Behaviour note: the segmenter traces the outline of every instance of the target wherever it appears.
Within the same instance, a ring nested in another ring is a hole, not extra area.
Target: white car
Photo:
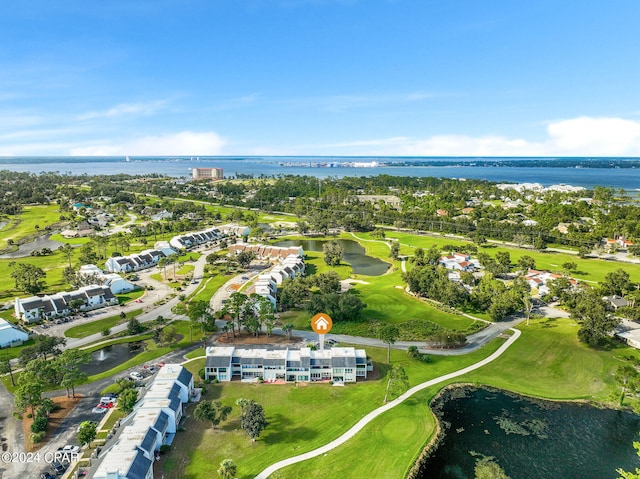
[[[77,453],[80,451],[80,447],[75,445],[66,445],[60,449],[59,450],[65,453]]]
[[[139,381],[143,379],[143,376],[139,373],[134,371],[129,374],[130,379],[132,379],[136,381]]]
[[[108,410],[108,408],[96,407],[92,409],[92,412],[98,414],[105,414]]]

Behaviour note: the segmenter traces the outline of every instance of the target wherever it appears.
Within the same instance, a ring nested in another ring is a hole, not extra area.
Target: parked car
[[[40,479],[55,479],[55,476],[52,475],[47,472],[44,472],[39,475]]]
[[[110,392],[109,393],[105,393],[105,396],[104,394],[103,399],[106,398],[112,399],[116,399],[118,398],[118,394]]]
[[[60,451],[67,453],[77,453],[80,451],[80,447],[76,445],[66,445],[57,449]]]
[[[102,414],[106,413],[107,409],[108,408],[100,407],[95,407],[92,409],[92,413],[101,414]]]
[[[66,471],[67,467],[67,466],[62,464],[59,462],[53,462],[51,465],[57,474],[62,474]]]
[[[139,381],[143,379],[143,375],[138,372],[134,371],[135,372],[131,372],[129,375],[130,378],[136,381]]]

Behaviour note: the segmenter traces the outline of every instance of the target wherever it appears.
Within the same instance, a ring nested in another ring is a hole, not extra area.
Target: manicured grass
[[[208,386],[207,399],[216,399],[235,408],[219,431],[213,431],[209,425],[195,421],[191,416],[186,423],[187,434],[177,437],[171,452],[163,465],[163,471],[166,478],[192,477],[197,478],[210,477],[224,458],[232,458],[238,466],[238,478],[251,478],[266,466],[283,458],[313,449],[329,441],[345,431],[370,410],[382,405],[386,381],[384,377],[338,388],[327,384],[291,385],[246,384],[235,382]],[[404,352],[392,351],[392,361],[403,363],[412,385],[468,365],[491,353],[502,341],[498,340],[484,351],[462,357],[434,358],[433,363],[425,364],[408,358]],[[239,411],[234,402],[239,397],[253,399],[263,405],[270,425],[254,445],[238,426]],[[381,363],[386,357],[386,350],[377,348],[366,349],[383,373],[388,370],[388,365]],[[204,360],[197,360],[186,366],[195,374],[203,366]],[[407,459],[413,457],[418,447],[403,454],[403,461],[397,460],[406,466]],[[402,431],[392,431],[392,426],[386,431],[394,438],[403,435]],[[429,424],[419,421],[415,423],[416,431],[423,430]],[[326,469],[316,473],[318,477],[326,477]],[[182,470],[183,458],[188,458],[189,464]],[[423,418],[429,410],[422,404]],[[407,421],[400,416],[398,424]]]
[[[28,236],[32,236],[46,233],[45,227],[59,223],[60,219],[59,205],[55,204],[50,205],[24,206],[21,213],[17,215],[7,215],[8,224],[0,231],[0,249],[4,249],[9,246],[6,240],[11,239],[16,242]]]
[[[200,300],[208,302],[218,289],[224,285],[228,281],[234,276],[231,274],[228,275],[224,274],[217,274],[201,282],[202,287],[194,294],[190,300],[194,301],[198,301]]]
[[[194,265],[188,264],[186,264],[176,271],[177,275],[181,275],[183,276],[188,274],[194,271],[195,268]]]
[[[64,238],[61,234],[57,233],[50,236],[50,239],[56,241],[73,245],[80,245],[88,243],[91,239],[88,237],[72,238]]]
[[[471,381],[484,383],[534,396],[557,399],[591,399],[608,403],[610,391],[615,388],[612,373],[622,363],[621,358],[630,354],[639,355],[635,350],[622,345],[606,351],[592,349],[579,342],[577,338],[578,325],[571,319],[537,319],[531,321],[530,325],[523,324],[518,328],[524,332],[516,343],[500,358],[489,367],[481,369],[466,376]]]
[[[106,329],[110,329],[118,324],[125,322],[141,313],[143,309],[139,309],[126,313],[126,319],[121,318],[119,314],[87,323],[78,325],[70,328],[65,331],[65,336],[71,338],[83,338],[95,334],[100,333]]]
[[[0,360],[9,360],[17,358],[20,356],[22,350],[26,347],[32,346],[36,343],[34,339],[29,339],[20,346],[4,348],[0,349]]]
[[[532,322],[530,326],[521,326],[522,335],[503,356],[486,366],[459,378],[455,382],[485,384],[533,396],[554,399],[594,399],[610,404],[619,392],[612,382],[613,370],[622,363],[619,359],[630,354],[638,356],[636,351],[623,346],[609,351],[592,350],[577,342],[575,335],[576,328],[570,320],[560,319],[555,321],[537,320]],[[420,392],[404,405],[394,409],[377,418],[352,440],[323,456],[288,467],[273,475],[272,478],[322,478],[327,470],[341,478],[380,477],[388,478],[405,477],[408,468],[434,432],[434,422],[430,413],[425,411],[426,405],[444,384]],[[353,461],[360,457],[375,457],[375,461]],[[417,432],[410,424],[420,425]],[[397,431],[408,431],[408,434],[395,434]]]
[[[146,290],[142,289],[138,289],[127,293],[116,294],[119,304],[125,304],[140,298],[145,294]]]

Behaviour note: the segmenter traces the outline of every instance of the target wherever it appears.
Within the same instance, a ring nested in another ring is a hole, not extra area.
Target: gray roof
[[[138,449],[135,457],[131,463],[128,470],[126,475],[127,479],[145,479],[152,465],[152,461],[146,457],[141,449]]]
[[[178,396],[174,396],[169,398],[170,399],[170,403],[169,407],[174,411],[177,412],[181,407],[182,402],[181,401],[179,395]]]
[[[180,398],[181,388],[179,384],[175,383],[174,383],[171,389],[169,394],[169,398],[171,399],[176,398],[174,397]]]
[[[104,292],[103,288],[93,288],[91,289],[85,290],[85,294],[89,297],[96,296],[100,296],[104,294]]]
[[[55,308],[51,299],[47,299],[43,301],[44,307],[44,311],[47,312],[55,312]]]
[[[114,299],[115,297],[110,288],[106,287],[103,290],[103,294],[105,299]]]
[[[193,378],[193,374],[185,368],[183,367],[180,373],[177,378],[177,381],[183,384],[188,387],[191,382]]]
[[[155,443],[157,438],[157,432],[150,428],[149,428],[143,439],[141,443],[141,448],[150,454],[154,451],[155,447]]]
[[[23,305],[24,310],[29,310],[42,308],[45,306],[44,305],[43,301],[39,298],[35,298],[33,299],[29,299],[25,301],[21,301],[22,307]]]
[[[162,435],[167,429],[169,418],[169,416],[164,412],[160,412],[157,419],[153,426],[153,428],[160,432]]]
[[[56,307],[59,311],[68,309],[68,305],[67,304],[64,300],[63,298],[52,298],[52,300]]]
[[[231,362],[231,357],[227,356],[208,356],[206,359],[206,367],[210,368],[229,367]]]

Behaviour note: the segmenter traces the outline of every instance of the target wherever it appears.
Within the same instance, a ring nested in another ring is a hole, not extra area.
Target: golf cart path
[[[353,426],[339,437],[323,446],[309,452],[286,459],[280,461],[266,468],[256,476],[256,479],[266,479],[275,472],[285,467],[322,455],[343,444],[353,437],[378,416],[400,404],[414,394],[424,389],[447,380],[466,374],[479,368],[491,362],[499,357],[517,340],[521,333],[519,330],[511,329],[513,333],[504,344],[488,357],[476,363],[459,370],[416,385],[394,400],[370,412],[361,419]]]

